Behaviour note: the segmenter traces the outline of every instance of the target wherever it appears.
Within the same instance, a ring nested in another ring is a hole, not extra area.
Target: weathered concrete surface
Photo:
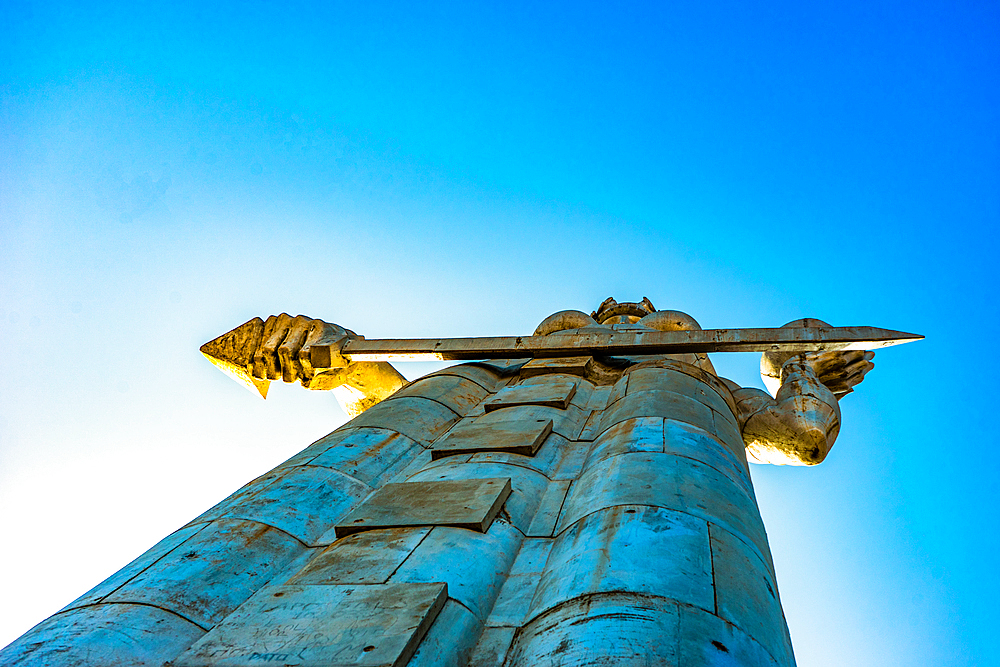
[[[424,481],[386,484],[335,526],[338,538],[365,530],[411,526],[454,526],[485,532],[511,492],[510,478],[492,478],[488,479]]]
[[[442,583],[390,584],[359,586],[339,585],[288,585],[264,588],[173,662],[176,667],[255,667],[261,664],[294,665],[304,667],[403,667],[446,602],[447,586]]]

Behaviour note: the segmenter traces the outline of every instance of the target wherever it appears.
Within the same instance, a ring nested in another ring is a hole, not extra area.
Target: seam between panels
[[[213,626],[206,627],[195,621],[171,609],[147,602],[123,600],[124,601],[104,601],[91,603],[58,612],[49,618],[54,618],[72,611],[93,607],[98,607],[104,605],[128,605],[149,607],[157,609],[177,617],[199,628],[207,633]]]
[[[716,581],[716,577],[714,559],[714,552],[712,538],[712,522],[706,522],[708,534],[708,542],[711,570],[713,593],[714,615],[719,616],[718,597],[718,587]]]

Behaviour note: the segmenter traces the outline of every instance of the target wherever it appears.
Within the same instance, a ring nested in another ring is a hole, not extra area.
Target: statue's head
[[[535,330],[534,335],[548,335],[558,332],[568,332],[589,327],[613,327],[617,329],[648,329],[664,331],[691,330],[702,330],[695,318],[680,311],[666,310],[657,310],[647,297],[643,297],[642,302],[619,302],[610,297],[601,303],[599,307],[589,315],[581,311],[571,310],[560,311],[544,319]],[[689,354],[665,355],[671,358],[693,364],[715,374],[714,369],[706,354]]]

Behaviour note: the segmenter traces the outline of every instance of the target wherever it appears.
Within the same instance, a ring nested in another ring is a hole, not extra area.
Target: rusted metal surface
[[[407,663],[447,600],[447,586],[442,583],[421,584],[343,585],[285,585],[264,588],[172,663],[177,667],[255,667],[261,664],[296,665],[300,667],[401,667]]]
[[[509,477],[478,479],[420,481],[386,484],[337,524],[335,528],[338,539],[364,530],[413,526],[454,526],[485,532],[510,494],[511,486]]]

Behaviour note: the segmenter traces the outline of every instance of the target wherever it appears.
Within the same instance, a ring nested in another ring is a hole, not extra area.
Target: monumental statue
[[[544,319],[531,337],[372,341],[321,320],[284,315],[252,320],[201,348],[214,363],[265,396],[269,381],[299,382],[312,389],[332,389],[353,419],[168,536],[140,557],[1,651],[0,665],[133,667],[380,666],[573,667],[582,665],[788,667],[795,664],[769,549],[748,470],[748,462],[814,466],[825,459],[841,428],[840,400],[872,370],[873,349],[920,337],[868,327],[838,328],[806,318],[777,329],[703,330],[685,313],[607,299],[595,312],[563,311]],[[761,371],[770,393],[718,378],[707,352],[762,351]],[[388,361],[409,358],[470,360],[408,383]]]

